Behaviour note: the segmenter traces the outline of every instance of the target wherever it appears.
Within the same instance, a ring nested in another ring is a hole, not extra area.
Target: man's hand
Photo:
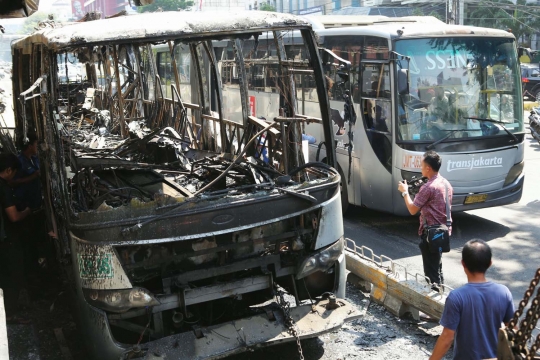
[[[417,214],[420,209],[419,207],[415,206],[408,193],[408,185],[405,179],[404,181],[399,182],[398,189],[401,193],[406,195],[402,195],[404,198],[406,206],[409,211],[411,215],[413,215]]]
[[[409,191],[408,190],[408,185],[406,181],[407,180],[402,180],[404,181],[399,182],[398,189],[401,193]]]

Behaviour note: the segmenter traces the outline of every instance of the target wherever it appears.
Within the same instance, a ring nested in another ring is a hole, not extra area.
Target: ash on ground
[[[345,359],[403,359],[408,360],[427,359],[431,353],[442,327],[436,323],[416,321],[411,318],[400,319],[389,313],[381,306],[369,301],[369,295],[347,283],[347,299],[365,312],[363,318],[346,324],[339,330],[323,335],[318,338],[303,340],[302,345],[305,360],[330,359],[334,360]],[[32,319],[32,323],[24,325],[8,324],[11,359],[62,360],[59,344],[54,334],[54,328],[62,328],[66,339],[67,346],[75,359],[84,359],[83,340],[79,337],[72,318],[67,293],[59,284],[55,284],[46,292],[42,292],[40,297],[36,296],[32,308],[25,312],[26,318]],[[252,360],[299,359],[295,342],[283,344],[228,357],[227,360]],[[451,359],[451,349],[444,359]]]
[[[364,293],[347,283],[347,299],[366,312],[362,318],[346,324],[340,329],[313,339],[302,340],[303,353],[306,360],[368,359],[373,360],[402,359],[409,360],[428,359],[442,330],[442,326],[433,322],[417,321],[411,318],[401,319],[386,311],[384,307],[369,301],[369,293]],[[288,359],[299,359],[296,343],[286,343],[286,344],[270,347],[226,358],[232,360],[273,360],[277,358]],[[444,359],[452,359],[452,350],[451,348]]]

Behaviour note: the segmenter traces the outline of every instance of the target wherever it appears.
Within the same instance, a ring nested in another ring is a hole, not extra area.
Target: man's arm
[[[455,331],[449,329],[444,327],[441,335],[439,336],[432,354],[428,360],[437,360],[442,359],[449,349],[452,344],[454,340]]]
[[[22,211],[18,211],[16,207],[17,206],[12,206],[5,209],[6,215],[7,213],[8,219],[12,222],[17,222],[22,220],[27,217],[31,213],[31,209],[27,207],[26,209]]]
[[[404,198],[406,206],[409,211],[411,215],[413,215],[417,214],[420,210],[420,208],[414,205],[414,204],[408,193],[404,196]]]
[[[398,189],[401,193],[405,201],[406,206],[409,211],[411,215],[413,215],[417,214],[420,209],[420,208],[415,205],[414,204],[408,193],[408,186],[406,181],[405,180],[401,182],[400,182],[398,186]]]
[[[28,183],[32,182],[33,181],[40,176],[40,171],[38,170],[37,170],[30,175],[22,178],[13,179],[9,182],[11,186],[15,187],[18,186]]]

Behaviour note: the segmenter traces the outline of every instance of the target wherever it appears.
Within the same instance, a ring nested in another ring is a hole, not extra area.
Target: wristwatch
[[[405,198],[406,195],[408,195],[408,192],[402,192],[401,194],[403,199],[404,198]]]

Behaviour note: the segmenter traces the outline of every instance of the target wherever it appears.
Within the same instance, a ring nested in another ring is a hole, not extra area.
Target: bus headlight
[[[524,161],[514,165],[509,171],[507,175],[503,186],[506,186],[514,182],[519,176],[523,172],[524,166]]]
[[[115,290],[107,290],[83,289],[83,293],[88,303],[103,310],[118,313],[124,312],[132,308],[143,307],[158,305],[159,301],[146,289],[136,287],[138,288]]]
[[[298,269],[296,274],[296,278],[299,279],[303,278],[315,272],[320,271],[326,271],[338,260],[339,256],[343,253],[344,249],[344,241],[341,237],[337,242],[325,248],[317,253],[310,256],[304,259]]]

